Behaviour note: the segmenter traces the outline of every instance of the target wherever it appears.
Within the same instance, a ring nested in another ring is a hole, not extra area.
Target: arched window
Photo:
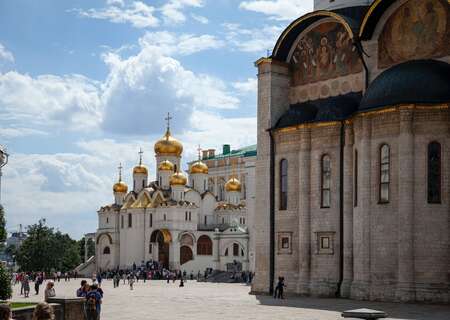
[[[150,243],[149,246],[149,254],[152,254],[152,243]]]
[[[428,144],[428,170],[427,185],[428,203],[433,203],[437,204],[441,203],[441,144],[435,141]]]
[[[287,208],[288,196],[287,198],[288,186],[288,174],[287,176],[288,168],[288,164],[286,159],[282,159],[280,162],[280,193],[279,191],[280,197],[280,202],[279,209],[282,210],[286,210]]]
[[[132,214],[129,213],[128,216],[128,227],[131,228],[132,226]]]
[[[228,248],[226,248],[224,255],[227,256],[228,256]]]
[[[389,197],[390,175],[390,148],[388,144],[383,144],[380,148],[380,173],[379,196],[379,203],[389,203]]]
[[[239,256],[239,245],[237,243],[233,243],[233,256]]]
[[[197,242],[197,255],[212,255],[212,243],[211,239],[207,236],[205,235],[201,235],[203,236],[200,236]]]
[[[244,255],[244,251],[245,250],[241,249],[241,254],[242,258]]]
[[[103,254],[108,255],[106,254],[110,254],[110,249],[108,246],[104,248],[103,253]]]
[[[174,166],[174,172],[178,172],[176,163]]]
[[[324,155],[322,156],[321,165],[321,207],[324,208],[329,208],[331,203],[331,159],[329,155]]]

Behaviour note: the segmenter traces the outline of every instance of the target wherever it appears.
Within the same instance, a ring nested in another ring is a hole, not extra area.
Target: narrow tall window
[[[234,243],[233,246],[233,256],[239,256],[239,245],[236,243]]]
[[[153,218],[152,214],[150,214],[149,221],[149,227],[151,228],[153,225]]]
[[[132,214],[128,214],[128,227],[131,228],[132,226]]]
[[[282,159],[280,162],[280,207],[279,205],[280,210],[286,210],[287,208],[288,197],[287,195],[288,189],[287,191],[288,185],[288,180],[287,182],[288,177],[287,173],[288,169],[288,164],[286,159]]]
[[[321,207],[324,208],[329,208],[331,203],[331,159],[329,155],[325,155],[322,157],[321,166]]]
[[[354,157],[354,172],[353,170],[354,178],[354,207],[357,207],[358,201],[358,152],[355,148]]]
[[[124,215],[121,215],[121,227],[123,230],[124,226]]]
[[[191,221],[191,212],[189,210],[189,221]]]
[[[441,144],[435,141],[428,144],[428,170],[427,185],[428,203],[433,203],[437,204],[441,203]]]
[[[204,224],[207,225],[207,216],[204,216]]]
[[[389,197],[390,175],[390,149],[389,145],[385,144],[380,147],[380,174],[379,197],[379,203],[389,203]]]

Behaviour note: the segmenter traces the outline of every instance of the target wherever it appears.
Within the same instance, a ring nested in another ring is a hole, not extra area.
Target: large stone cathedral
[[[159,262],[160,266],[169,269],[197,273],[209,268],[222,271],[237,270],[247,271],[251,269],[250,260],[254,254],[251,248],[249,223],[252,218],[253,206],[253,188],[247,188],[243,194],[243,187],[251,184],[252,180],[241,182],[238,177],[247,178],[243,171],[229,166],[233,162],[245,164],[245,156],[231,150],[226,154],[214,156],[212,148],[209,155],[189,163],[189,178],[182,172],[182,143],[172,136],[168,125],[164,136],[153,145],[156,158],[156,181],[149,181],[149,168],[144,165],[141,151],[139,163],[133,168],[132,175],[133,184],[131,190],[122,179],[122,173],[120,168],[118,180],[113,186],[114,203],[100,208],[98,212],[98,228],[95,235],[96,247],[96,255],[91,264],[98,271],[121,269],[128,269],[134,266],[146,265],[150,261]],[[220,197],[215,191],[214,183],[218,179],[210,173],[207,163],[213,164],[215,170],[220,169],[222,179],[226,178]],[[215,159],[221,157],[221,162],[214,165]]]
[[[294,294],[374,300],[397,301],[449,302],[450,275],[450,3],[445,0],[318,0],[314,11],[296,19],[282,32],[270,56],[258,60],[258,124],[256,174],[256,276],[252,288],[253,292],[271,292],[278,276],[285,276],[288,293]]]

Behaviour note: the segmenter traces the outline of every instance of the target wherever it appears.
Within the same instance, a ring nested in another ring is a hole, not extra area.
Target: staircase
[[[96,270],[95,256],[91,256],[87,261],[81,264],[74,269],[74,271],[78,273],[79,276],[87,277],[91,277],[92,275]]]
[[[236,273],[234,278],[232,278],[233,274],[234,273],[230,272],[214,270],[206,279],[203,278],[199,281],[203,282],[218,283],[239,283],[243,282],[240,276],[240,273]]]

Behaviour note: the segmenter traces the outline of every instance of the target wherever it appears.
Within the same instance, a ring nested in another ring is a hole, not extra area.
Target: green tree
[[[6,224],[4,208],[0,204],[0,249],[3,247],[5,242],[7,238]]]
[[[11,276],[4,265],[0,262],[0,300],[7,300],[11,298],[12,294],[11,280]]]
[[[54,232],[54,229],[47,226],[45,219],[41,219],[35,224],[28,227],[27,238],[22,244],[17,253],[16,259],[22,271],[42,271],[49,272],[53,270],[57,270],[63,272],[73,270],[81,261],[76,241],[70,238],[69,234],[64,234],[59,231]]]

